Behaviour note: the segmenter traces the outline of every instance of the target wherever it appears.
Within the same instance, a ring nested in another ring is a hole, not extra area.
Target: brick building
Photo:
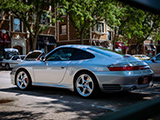
[[[13,14],[10,12],[6,12],[2,11],[1,13],[0,11],[0,51],[2,51],[3,46],[6,48],[16,48],[19,50],[20,54],[26,54],[30,51],[29,34],[26,29],[22,21]],[[69,16],[63,16],[66,22],[57,22],[53,24],[47,29],[40,34],[37,40],[37,49],[43,49],[47,52],[48,52],[56,47],[55,46],[67,44],[80,44],[80,39],[79,39],[73,26],[69,19]],[[100,21],[98,25],[97,25],[92,28],[90,28],[88,37],[84,40],[84,44],[102,46],[107,47],[111,49],[112,47],[111,40],[112,42],[113,36],[113,31],[107,25],[105,21]],[[45,24],[46,22],[51,21],[47,18],[45,18],[41,20],[41,24]],[[6,30],[6,34],[3,34],[2,31],[3,29]]]

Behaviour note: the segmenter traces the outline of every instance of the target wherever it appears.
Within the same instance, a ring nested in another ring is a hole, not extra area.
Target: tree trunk
[[[116,29],[114,29],[114,33],[113,44],[113,51],[115,51],[117,39],[116,41]]]
[[[34,50],[33,49],[32,36],[30,32],[30,40],[29,38],[30,44],[30,51]]]
[[[83,37],[83,33],[81,33],[80,36],[80,41],[82,45],[84,44]]]
[[[137,44],[136,47],[136,54],[138,54],[139,50],[139,44]]]

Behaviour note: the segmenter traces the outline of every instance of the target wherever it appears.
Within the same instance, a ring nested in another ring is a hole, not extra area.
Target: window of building
[[[14,27],[13,27],[15,32],[21,32],[22,31],[21,28],[21,22],[19,18],[14,18]]]
[[[96,32],[99,32],[104,33],[104,24],[105,23],[101,22],[97,24],[96,27]]]
[[[66,29],[66,25],[62,24],[64,25],[60,25],[60,34],[66,34],[67,33]]]
[[[50,20],[48,17],[48,13],[45,14],[47,15],[41,15],[40,25],[41,24],[49,24]]]
[[[112,40],[112,38],[111,35],[112,37],[112,32],[110,31],[108,31],[108,40]]]

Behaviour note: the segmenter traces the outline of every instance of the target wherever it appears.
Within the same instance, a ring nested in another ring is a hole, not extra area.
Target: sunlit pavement
[[[25,120],[29,119],[52,120],[79,120],[83,119],[90,120],[99,116],[107,113],[119,111],[120,109],[133,104],[146,100],[152,99],[160,96],[160,82],[158,78],[154,82],[153,86],[149,88],[137,90],[131,92],[123,93],[118,93],[102,94],[100,97],[91,99],[84,99],[76,95],[72,92],[64,89],[51,88],[45,87],[33,87],[33,89],[28,91],[24,91],[17,89],[17,87],[16,86],[11,84],[10,79],[10,75],[9,75],[11,70],[5,70],[3,67],[0,71],[0,120],[15,119],[21,119]]]

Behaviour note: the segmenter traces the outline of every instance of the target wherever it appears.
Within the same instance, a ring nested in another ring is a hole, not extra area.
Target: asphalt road
[[[42,87],[34,86],[31,90],[27,91],[24,91],[20,90],[15,86],[11,84],[9,75],[10,71],[2,70],[0,70],[0,120],[14,120],[12,119],[21,120],[36,119],[43,120],[86,120],[90,120],[98,117],[104,114],[121,110],[121,108],[143,101],[150,99],[152,99],[160,96],[160,82],[158,81],[154,82],[154,85],[150,88],[132,91],[132,92],[107,93],[101,93],[97,98],[87,99],[82,98],[70,91],[65,89],[60,89],[48,87]]]

